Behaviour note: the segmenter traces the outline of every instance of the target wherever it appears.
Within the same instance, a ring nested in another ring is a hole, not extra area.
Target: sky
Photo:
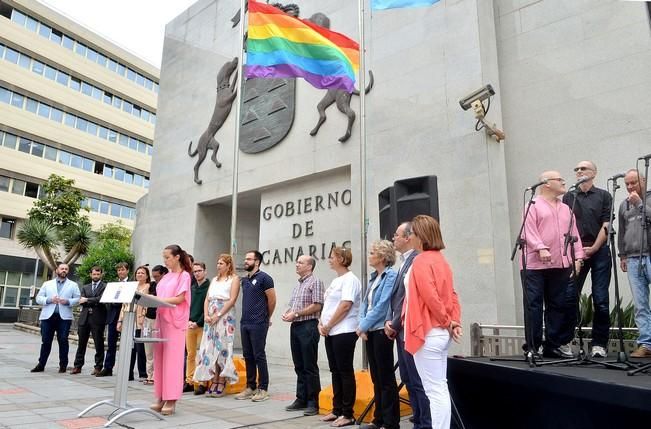
[[[165,25],[198,0],[46,0],[38,0],[43,3],[129,51],[160,69],[164,37]]]

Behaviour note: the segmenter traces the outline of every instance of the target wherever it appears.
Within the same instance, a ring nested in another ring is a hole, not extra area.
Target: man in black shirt
[[[610,323],[609,316],[609,288],[612,265],[607,233],[612,198],[608,192],[592,185],[597,174],[597,166],[591,161],[580,161],[574,169],[577,181],[583,178],[588,178],[585,182],[581,183],[575,191],[566,193],[562,201],[570,207],[574,206],[574,212],[585,256],[584,263],[575,282],[572,278],[568,290],[568,310],[565,337],[568,343],[573,339],[577,321],[576,316],[579,297],[588,273],[591,272],[593,312],[591,357],[606,357]]]

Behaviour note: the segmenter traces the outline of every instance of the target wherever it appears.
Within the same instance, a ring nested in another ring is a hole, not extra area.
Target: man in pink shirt
[[[579,271],[584,257],[584,253],[575,221],[569,207],[558,198],[566,192],[565,181],[557,171],[547,171],[541,174],[540,180],[545,183],[539,187],[539,194],[535,199],[526,220],[522,238],[526,241],[522,252],[526,252],[526,280],[523,270],[521,275],[528,299],[527,309],[529,329],[532,334],[533,349],[536,353],[543,344],[543,302],[545,310],[544,318],[546,327],[543,355],[547,357],[567,357],[558,349],[561,345],[562,326],[565,311],[569,310],[565,304],[566,289],[568,285],[568,280],[573,273],[571,256],[572,244],[567,248],[567,255],[563,255],[565,235],[572,221],[572,235],[577,241],[573,244],[576,260],[576,270]]]

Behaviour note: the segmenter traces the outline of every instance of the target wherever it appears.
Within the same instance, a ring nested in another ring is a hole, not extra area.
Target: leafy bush
[[[90,282],[90,271],[92,267],[96,265],[102,267],[104,274],[103,280],[108,282],[117,280],[117,275],[115,267],[118,262],[127,262],[132,268],[135,259],[129,248],[128,243],[126,246],[123,240],[112,238],[106,239],[98,239],[95,243],[91,245],[81,264],[77,269],[77,274],[82,284],[86,284]]]

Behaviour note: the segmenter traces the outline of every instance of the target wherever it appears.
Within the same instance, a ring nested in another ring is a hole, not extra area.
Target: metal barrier
[[[525,341],[524,332],[524,326],[512,325],[484,325],[474,322],[471,326],[471,350],[472,356],[482,357],[503,356],[513,356],[522,354],[522,347]],[[615,353],[619,351],[618,328],[611,328],[608,346],[608,353]],[[636,340],[632,339],[624,339],[625,352],[630,353],[636,349]],[[571,344],[574,353],[578,353],[579,347],[579,339],[575,337]],[[623,328],[623,332],[627,334],[633,333],[636,338],[638,332],[637,328]],[[592,332],[592,327],[584,327],[583,330],[587,337]],[[584,337],[584,342],[588,347],[590,346],[591,338]]]

